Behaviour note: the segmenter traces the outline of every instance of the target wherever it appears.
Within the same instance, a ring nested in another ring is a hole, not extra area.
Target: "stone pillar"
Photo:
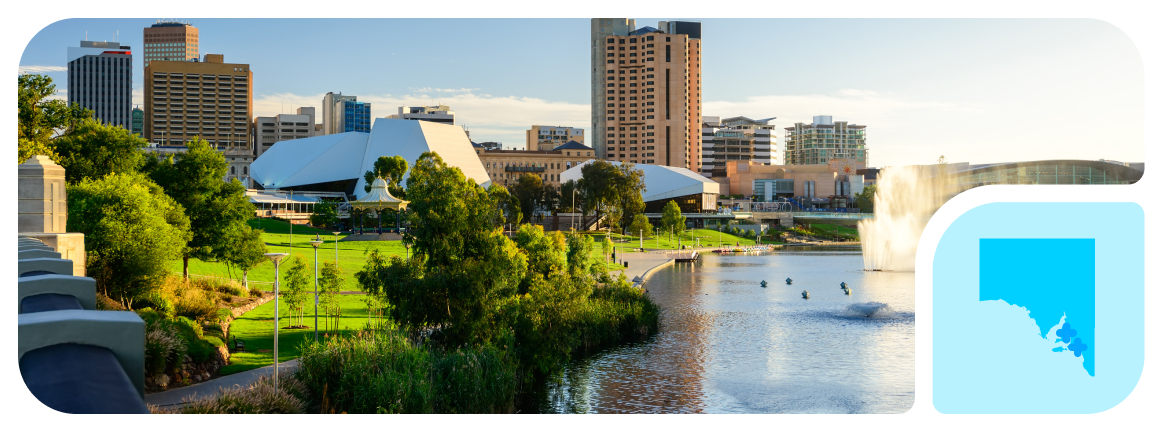
[[[18,235],[39,239],[56,252],[60,253],[61,258],[73,261],[73,276],[84,276],[85,262],[84,236],[80,233],[66,233],[67,213],[65,170],[46,156],[38,155],[30,158],[18,167]]]

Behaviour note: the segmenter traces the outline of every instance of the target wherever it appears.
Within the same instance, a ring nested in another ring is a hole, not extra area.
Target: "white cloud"
[[[411,88],[412,92],[417,93],[470,93],[476,90],[481,90],[478,88],[457,88],[459,89],[441,88],[423,87],[421,88]]]
[[[67,71],[67,67],[61,66],[30,65],[21,65],[18,69],[18,74],[24,74],[28,73],[35,74],[41,74],[51,72],[60,72]]]

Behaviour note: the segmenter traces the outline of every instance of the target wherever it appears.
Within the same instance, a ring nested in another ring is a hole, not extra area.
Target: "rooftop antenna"
[[[87,30],[85,32],[85,41],[88,41]]]

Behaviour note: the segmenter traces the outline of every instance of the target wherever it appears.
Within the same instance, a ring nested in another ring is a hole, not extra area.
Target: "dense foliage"
[[[686,229],[686,217],[682,215],[679,207],[676,202],[672,200],[665,205],[662,214],[660,229],[668,234],[668,238],[675,233],[679,233]]]
[[[56,162],[65,169],[66,182],[72,184],[84,179],[98,179],[112,173],[127,173],[136,172],[144,163],[147,156],[142,150],[149,144],[146,140],[119,126],[104,125],[95,120],[83,120],[76,125],[72,132],[59,138],[55,142]]]
[[[140,173],[112,174],[100,179],[84,180],[68,187],[67,197],[70,216],[67,223],[67,231],[84,233],[87,256],[86,274],[96,280],[98,291],[132,309],[134,302],[154,288],[166,275],[168,262],[181,256],[182,250],[190,236],[190,224],[181,206],[163,192],[161,188]]]
[[[67,134],[74,125],[83,120],[92,119],[93,112],[76,104],[69,106],[64,99],[49,99],[56,94],[56,86],[48,76],[36,74],[19,74],[18,79],[18,163],[22,163],[29,158],[36,155],[44,155],[56,160],[55,140],[61,136]]]

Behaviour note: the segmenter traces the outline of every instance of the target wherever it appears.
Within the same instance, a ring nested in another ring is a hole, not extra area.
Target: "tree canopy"
[[[72,132],[57,139],[55,143],[56,162],[66,170],[66,182],[72,184],[84,179],[100,179],[111,173],[125,173],[137,171],[145,162],[146,154],[141,150],[149,145],[146,140],[119,126],[105,125],[96,120],[88,119],[79,122]]]
[[[187,151],[161,160],[149,158],[143,169],[171,197],[185,208],[190,221],[192,236],[183,254],[183,274],[188,278],[188,261],[190,257],[205,261],[218,261],[224,259],[230,246],[230,233],[254,216],[254,208],[244,193],[245,187],[234,178],[229,183],[223,180],[228,167],[223,155],[199,137],[187,142]]]
[[[865,185],[863,191],[855,195],[855,202],[862,213],[870,213],[874,212],[874,200],[877,189],[876,184],[868,184],[870,185]]]
[[[544,189],[542,179],[537,175],[527,173],[519,177],[511,192],[520,207],[522,216],[521,220],[528,221],[533,221],[533,214],[539,203],[543,204],[544,194]]]
[[[668,233],[676,233],[686,229],[686,217],[681,214],[681,210],[675,201],[671,200],[664,207],[661,220],[661,229]]]
[[[69,213],[67,230],[84,234],[87,257],[86,271],[88,276],[95,279],[99,291],[132,310],[134,303],[166,277],[169,261],[180,257],[190,234],[190,224],[181,205],[165,194],[160,187],[140,173],[117,173],[98,179],[85,179],[68,187],[67,194]]]
[[[649,219],[643,214],[636,214],[631,224],[627,228],[628,234],[634,236],[645,236],[653,233],[653,226],[649,223]]]
[[[397,198],[406,200],[405,191],[400,184],[409,167],[407,161],[402,157],[397,155],[395,156],[380,156],[373,164],[373,169],[364,174],[365,183],[364,188],[365,192],[371,192],[371,185],[377,177],[385,180],[388,185],[388,191]]]
[[[45,75],[33,74],[19,74],[18,79],[18,163],[22,163],[30,157],[41,154],[56,160],[54,140],[67,131],[79,121],[93,118],[93,112],[76,104],[69,106],[64,99],[49,99],[56,94],[56,87],[51,78]]]

